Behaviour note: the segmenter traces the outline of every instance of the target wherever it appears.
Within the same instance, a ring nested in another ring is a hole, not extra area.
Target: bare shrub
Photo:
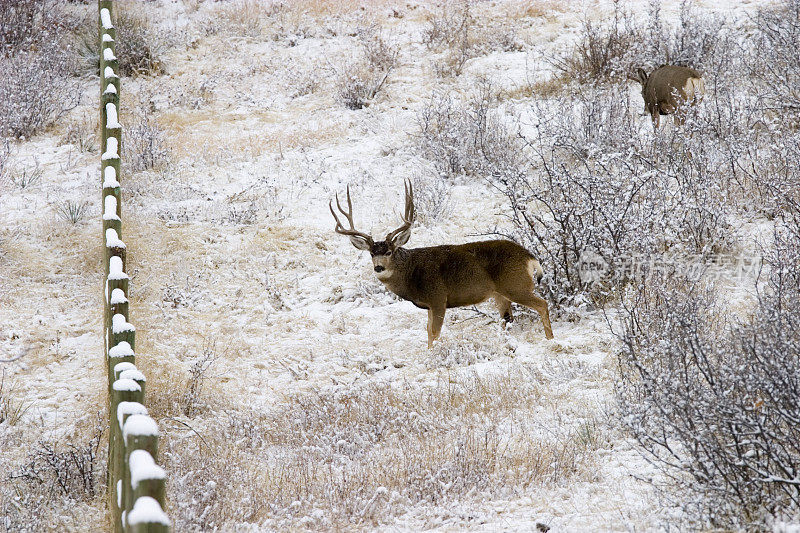
[[[33,186],[38,183],[43,174],[43,170],[40,165],[39,160],[35,158],[33,166],[25,166],[21,169],[15,168],[10,169],[9,172],[12,182],[21,189],[26,189]]]
[[[104,429],[103,417],[99,413],[91,433],[88,437],[80,437],[67,444],[43,440],[32,446],[24,463],[12,466],[9,470],[3,472],[3,479],[0,485],[0,530],[12,532],[25,532],[55,529],[68,531],[83,530],[90,524],[100,527],[106,522],[101,498],[105,496],[104,472],[106,462],[102,438]],[[19,442],[1,442],[5,449],[9,443],[13,448]],[[11,434],[0,431],[0,440]]]
[[[521,151],[511,128],[491,106],[494,99],[490,84],[482,84],[474,97],[465,102],[458,101],[451,95],[434,94],[427,105],[418,115],[417,119],[420,131],[417,139],[422,155],[431,161],[440,175],[451,178],[461,174],[480,176],[497,172],[500,166],[511,164]]]
[[[65,200],[56,204],[55,209],[57,216],[63,220],[74,225],[76,225],[84,219],[89,203],[84,201],[80,202],[72,200]]]
[[[448,216],[452,208],[451,201],[452,186],[448,181],[441,176],[436,174],[430,175],[417,174],[412,179],[412,185],[414,193],[414,203],[418,219],[424,224],[428,225],[432,225]]]
[[[578,41],[574,48],[552,58],[550,62],[561,76],[583,83],[593,83],[604,80],[622,80],[626,78],[632,65],[647,63],[638,57],[650,40],[645,34],[643,29],[634,19],[631,13],[623,10],[621,0],[614,0],[613,18],[608,25],[599,24],[585,18],[582,23]]]
[[[18,399],[17,390],[15,384],[7,384],[5,370],[3,369],[0,374],[0,426],[4,423],[10,426],[15,426],[32,406],[34,404]]]
[[[91,500],[103,489],[102,476],[102,461],[101,454],[104,430],[101,415],[98,419],[91,437],[88,442],[76,444],[72,443],[64,449],[53,442],[39,441],[38,448],[30,453],[27,461],[17,472],[11,473],[10,479],[23,481],[37,490],[70,497],[77,500]]]
[[[79,104],[81,93],[77,80],[66,77],[73,69],[71,60],[57,44],[43,45],[42,48],[29,52],[20,52],[10,57],[0,57],[0,137],[28,137],[43,130],[65,112]]]
[[[206,373],[221,355],[217,350],[215,341],[204,342],[201,355],[192,364],[189,369],[189,377],[182,400],[183,406],[183,414],[191,418],[197,414],[202,405],[200,397],[206,377]]]
[[[423,31],[422,42],[430,49],[437,49],[445,47],[449,47],[466,40],[472,20],[469,3],[465,0],[457,2],[445,2],[441,11],[429,14],[426,27]]]
[[[730,41],[725,30],[727,23],[723,17],[702,12],[684,0],[681,4],[678,24],[673,28],[663,25],[661,18],[661,0],[650,0],[647,21],[636,19],[632,13],[622,8],[622,1],[615,0],[612,19],[606,23],[596,23],[584,18],[577,45],[549,61],[561,76],[582,83],[594,83],[607,81],[618,82],[627,79],[637,67],[644,67],[648,70],[666,64],[685,65],[705,71],[710,69],[715,75],[723,75],[731,68],[732,52],[737,46]]]
[[[467,1],[445,2],[440,10],[430,13],[427,18],[427,25],[423,31],[422,40],[428,49],[444,52],[444,56],[435,61],[433,67],[439,77],[455,77],[462,74],[466,62],[470,59],[494,50],[511,51],[519,51],[523,48],[517,39],[514,26],[507,23],[496,23],[487,18],[473,16],[470,3]]]
[[[127,166],[130,172],[134,172],[164,168],[169,162],[169,151],[166,144],[166,134],[157,121],[146,114],[135,114],[130,123],[123,130],[122,157],[123,165]]]
[[[236,0],[219,5],[202,24],[205,31],[209,35],[221,33],[226,33],[238,36],[256,38],[265,36],[269,31],[276,20],[284,19],[287,15],[288,7],[286,3],[280,1],[244,0]]]
[[[33,48],[56,41],[58,32],[69,25],[70,18],[57,0],[4,0],[0,5],[0,57],[8,57],[22,51],[29,51]]]
[[[393,70],[397,64],[399,51],[397,46],[385,40],[381,34],[380,30],[374,26],[369,26],[357,32],[360,44],[363,50],[367,63],[376,70],[387,72]]]
[[[397,64],[398,49],[386,42],[375,28],[367,27],[358,32],[361,49],[360,56],[353,60],[342,69],[334,69],[336,79],[335,84],[337,99],[346,107],[354,110],[361,109],[372,102],[385,83],[389,75]]]
[[[142,11],[134,9],[133,5],[120,4],[120,9],[115,9],[116,19],[114,23],[117,33],[115,48],[115,54],[118,59],[120,75],[126,76],[149,75],[156,75],[164,73],[163,55],[170,43],[171,38],[168,32],[157,27],[148,15]]]
[[[536,134],[526,141],[530,156],[509,158],[507,149],[499,165],[488,159],[490,181],[509,198],[514,237],[529,246],[546,265],[543,287],[552,303],[565,306],[603,303],[630,281],[629,269],[644,256],[668,253],[699,254],[702,258],[732,248],[737,241],[726,212],[730,190],[727,180],[729,162],[724,153],[705,150],[708,141],[684,135],[667,136],[644,140],[631,132],[637,129],[635,116],[624,86],[596,91],[586,88],[577,95],[537,106]]]
[[[726,308],[714,290],[678,271],[654,276],[638,291],[630,291],[624,302],[619,361],[620,377],[616,390],[623,421],[640,444],[644,457],[660,469],[669,485],[661,488],[703,527],[755,530],[769,528],[770,521],[781,516],[796,516],[800,508],[800,496],[795,475],[800,467],[800,435],[797,422],[800,412],[800,365],[794,354],[800,353],[800,237],[796,219],[777,230],[773,245],[764,256],[768,266],[766,286],[758,290],[752,316],[726,319]]]
[[[91,153],[97,151],[97,135],[98,123],[96,119],[90,119],[85,113],[81,119],[69,123],[60,139],[59,144],[71,144],[77,147],[80,152],[87,152]]]
[[[376,70],[362,64],[354,63],[337,73],[336,88],[336,95],[340,103],[349,109],[356,110],[361,109],[370,104],[379,92],[386,80],[389,73]]]
[[[755,19],[756,41],[752,49],[751,72],[763,86],[759,91],[764,101],[765,109],[772,110],[790,111],[795,117],[800,111],[800,93],[797,88],[800,84],[800,0],[784,0],[777,5],[759,9]]]

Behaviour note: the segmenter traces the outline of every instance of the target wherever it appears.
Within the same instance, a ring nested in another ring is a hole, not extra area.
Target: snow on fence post
[[[128,379],[118,379],[112,383],[111,399],[109,411],[112,426],[109,437],[108,466],[109,477],[108,482],[109,494],[111,498],[110,504],[115,531],[123,531],[122,513],[124,509],[122,497],[122,486],[118,481],[124,477],[124,445],[119,431],[113,428],[114,423],[113,414],[117,412],[119,404],[123,402],[142,404],[143,396],[141,388],[135,381]]]
[[[144,496],[137,499],[132,510],[128,516],[129,531],[133,533],[165,533],[170,531],[170,523],[169,519],[162,509],[161,505],[152,497]]]
[[[158,441],[158,428],[154,420],[148,416],[144,403],[146,378],[135,366],[135,328],[129,321],[129,277],[126,272],[127,248],[122,239],[122,202],[120,182],[121,125],[119,121],[120,91],[119,63],[115,54],[117,33],[112,23],[114,0],[98,0],[100,47],[100,75],[102,235],[104,239],[104,339],[107,361],[109,404],[108,494],[115,532],[170,532],[171,523],[163,509],[165,502],[165,471],[156,464]]]
[[[152,458],[158,456],[158,427],[153,419],[145,415],[130,415],[122,426],[122,435],[125,446],[125,466],[123,470],[122,491],[123,496],[122,503],[127,513],[127,524],[133,531],[161,531],[164,526],[169,527],[169,521],[163,511],[164,497],[164,481],[166,477],[163,469],[157,466]],[[138,502],[144,498],[152,500],[149,504],[153,511],[157,509],[160,513],[152,513],[142,516],[146,513],[136,512]],[[134,499],[134,493],[138,493],[138,497]]]

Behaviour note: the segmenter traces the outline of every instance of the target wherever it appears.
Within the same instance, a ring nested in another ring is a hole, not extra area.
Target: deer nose
[[[375,272],[378,273],[379,273],[385,270],[385,267],[380,265],[378,265],[374,267]]]

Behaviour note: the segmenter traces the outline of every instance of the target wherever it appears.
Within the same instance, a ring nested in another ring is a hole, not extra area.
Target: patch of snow
[[[100,12],[101,23],[104,30],[113,29],[113,27],[109,10],[107,8],[103,8]]]
[[[159,431],[156,422],[149,416],[141,414],[133,414],[125,421],[123,429],[123,434],[126,444],[129,436],[159,436]],[[138,387],[137,383],[130,381],[133,383]]]
[[[118,146],[118,140],[114,137],[107,137],[107,146],[106,151],[102,154],[101,159],[104,160],[119,159]]]
[[[170,526],[171,522],[166,514],[162,509],[160,505],[154,498],[147,496],[142,496],[135,501],[133,508],[127,516],[127,522],[129,526],[134,526],[140,524],[146,524],[150,523]]]
[[[102,216],[102,220],[121,220],[117,214],[117,199],[112,195],[107,195],[104,199],[104,212]]]
[[[115,188],[120,187],[120,184],[116,178],[116,169],[111,166],[107,166],[104,171],[104,177],[103,188]]]
[[[113,315],[112,320],[112,332],[116,334],[135,331],[135,327],[130,323],[126,319],[124,315],[118,313]]]
[[[130,357],[135,355],[130,345],[127,341],[123,341],[108,350],[108,357],[113,358],[117,358]]]
[[[126,298],[123,290],[119,288],[115,288],[111,293],[110,304],[113,305],[119,304],[128,303],[128,299]]]
[[[112,102],[106,104],[106,110],[107,122],[106,127],[110,129],[114,129],[121,128],[121,125],[118,120],[117,106]]]
[[[135,489],[141,481],[154,479],[159,480],[165,479],[166,473],[164,469],[156,464],[149,452],[140,449],[130,452],[129,463],[132,489]]]
[[[137,382],[145,382],[146,379],[143,373],[137,369],[127,369],[123,371],[119,374],[119,379],[129,379],[133,380]]]
[[[148,415],[148,411],[144,405],[138,402],[133,402],[123,401],[118,404],[117,413],[117,418],[120,429],[122,429],[125,419],[125,415],[131,416],[136,415]]]
[[[134,381],[130,379],[117,379],[112,385],[112,390],[120,392],[124,391],[135,392],[140,392],[141,388],[139,384]]]

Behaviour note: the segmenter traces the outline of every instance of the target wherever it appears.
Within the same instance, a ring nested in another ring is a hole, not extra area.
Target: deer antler
[[[332,205],[333,201],[329,201],[329,208],[336,222],[335,232],[344,235],[361,238],[371,246],[373,243],[371,236],[356,230],[354,225],[352,212],[353,208],[348,184],[346,193],[348,208],[346,212],[341,205],[338,196],[338,192],[335,197],[338,209],[346,218],[350,225],[350,229],[346,229],[342,224],[335,212]]]
[[[413,201],[413,190],[410,181],[406,180],[404,183],[405,191],[405,210],[404,215],[400,218],[404,221],[402,225],[387,235],[386,240],[390,242],[399,234],[409,229],[415,220],[415,209]]]

